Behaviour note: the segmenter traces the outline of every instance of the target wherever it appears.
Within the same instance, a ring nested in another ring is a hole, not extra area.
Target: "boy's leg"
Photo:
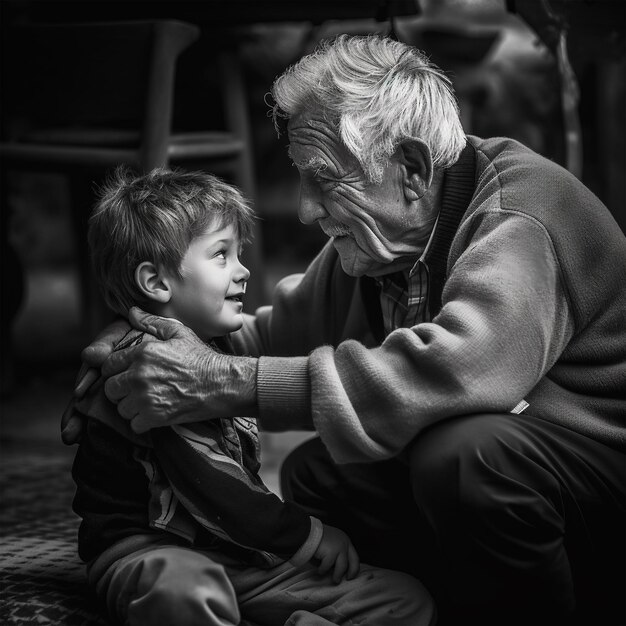
[[[110,615],[124,624],[130,626],[180,626],[232,626],[240,623],[240,615],[234,590],[223,567],[203,553],[174,545],[164,545],[145,548],[122,558],[111,565],[97,586],[99,594],[104,596]]]
[[[347,626],[358,624],[362,626],[428,626],[435,623],[436,611],[430,595],[418,580],[400,572],[373,567],[363,564],[357,577],[334,585],[330,575],[320,576],[316,568],[309,564],[296,568],[286,563],[269,570],[252,568],[235,570],[226,567],[229,576],[237,592],[242,615],[260,626],[325,626],[329,624]]]

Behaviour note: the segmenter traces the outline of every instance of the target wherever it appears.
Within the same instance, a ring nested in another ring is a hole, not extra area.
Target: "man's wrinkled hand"
[[[324,575],[332,570],[332,580],[337,585],[344,577],[349,580],[353,579],[358,574],[360,567],[360,561],[357,553],[350,539],[342,530],[325,524],[323,528],[323,534],[322,539],[313,557],[319,562],[318,571],[319,575]]]
[[[121,340],[128,331],[128,322],[122,318],[113,322],[102,331],[91,344],[84,349],[81,354],[81,358],[84,365],[91,369],[91,375],[96,378],[101,367],[104,362],[114,350],[115,347]],[[82,397],[94,379],[81,380],[75,389],[74,394],[77,397]]]
[[[113,351],[115,346],[125,334],[128,328],[126,320],[116,320],[106,327],[89,346],[82,351],[81,356],[83,362],[77,378],[72,397],[61,418],[61,439],[67,445],[79,443],[84,429],[84,418],[75,411],[75,401],[83,397],[96,380],[100,378],[100,366]]]
[[[162,340],[146,342],[112,353],[102,366],[102,375],[106,380],[104,388],[106,396],[117,404],[118,412],[123,418],[130,420],[132,430],[137,433],[143,433],[153,428],[220,417],[253,415],[255,401],[256,360],[250,358],[234,357],[215,352],[186,327],[178,322],[146,313],[137,308],[132,308],[128,319],[134,327],[152,334]]]

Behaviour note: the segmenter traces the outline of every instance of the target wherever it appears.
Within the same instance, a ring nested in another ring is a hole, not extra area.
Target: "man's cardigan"
[[[470,137],[468,142],[475,150],[475,162],[469,170],[466,158],[445,172],[443,205],[438,223],[451,232],[435,234],[434,251],[444,246],[445,266],[431,292],[442,301],[435,304],[431,321],[381,335],[377,300],[371,297],[372,279],[346,276],[330,241],[303,274],[288,277],[278,284],[271,307],[261,308],[232,339],[251,353],[261,355],[257,373],[259,420],[268,431],[314,427],[337,462],[359,462],[389,458],[401,452],[423,429],[439,421],[476,412],[508,412],[524,398],[530,404],[525,413],[553,422],[620,450],[626,446],[626,238],[605,206],[571,173],[512,140],[496,138],[486,140]],[[459,211],[458,195],[470,202],[456,224],[451,214]]]

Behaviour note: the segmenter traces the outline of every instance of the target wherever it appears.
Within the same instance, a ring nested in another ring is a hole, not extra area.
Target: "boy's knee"
[[[236,595],[223,567],[201,554],[186,549],[174,548],[166,548],[150,552],[136,564],[132,584],[123,589],[118,601],[122,600],[126,606],[120,613],[125,614],[127,625],[150,626],[157,623],[164,626],[183,624],[187,626],[231,626],[240,622],[240,615]],[[109,591],[114,591],[114,583]]]
[[[409,575],[395,570],[373,569],[369,571],[362,571],[366,583],[363,590],[367,597],[363,602],[367,606],[370,602],[374,621],[364,623],[378,623],[393,626],[409,625],[414,626],[429,626],[436,622],[436,610],[434,601],[429,593],[420,581]]]
[[[415,625],[428,626],[436,622],[436,609],[434,601],[424,586],[416,579],[406,574],[395,572],[391,581],[394,592],[395,600],[390,607],[390,619],[389,624],[401,624],[408,623],[405,619],[410,618]]]

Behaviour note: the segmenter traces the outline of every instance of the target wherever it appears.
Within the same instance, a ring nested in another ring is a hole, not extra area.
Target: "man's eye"
[[[318,183],[323,186],[327,188],[333,188],[340,182],[335,179],[327,177],[319,176],[317,178]]]

